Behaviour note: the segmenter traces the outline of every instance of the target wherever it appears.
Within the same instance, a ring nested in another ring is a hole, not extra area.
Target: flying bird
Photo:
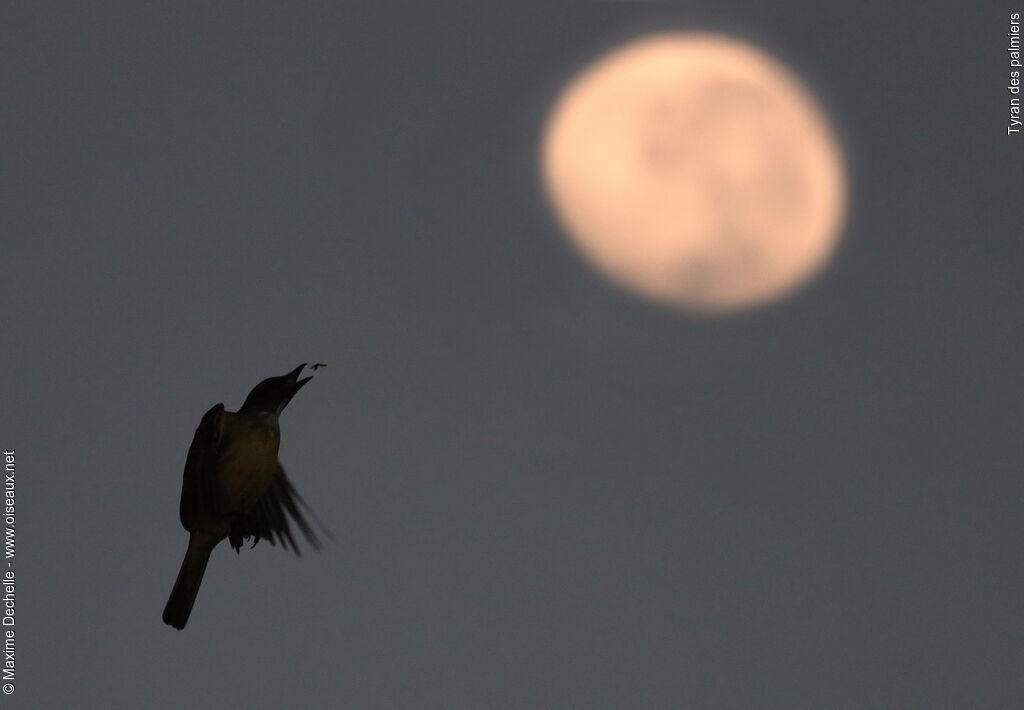
[[[189,449],[185,465],[179,512],[182,525],[190,533],[187,551],[162,617],[165,624],[181,630],[186,625],[212,551],[224,538],[238,553],[244,540],[253,537],[253,547],[262,538],[301,555],[291,529],[292,521],[314,549],[320,549],[321,543],[302,511],[317,519],[292,485],[278,459],[280,439],[279,416],[293,397],[312,377],[299,378],[304,363],[285,375],[265,379],[254,387],[237,412],[226,411],[222,403],[215,404],[202,418]],[[331,534],[317,521],[324,533]]]

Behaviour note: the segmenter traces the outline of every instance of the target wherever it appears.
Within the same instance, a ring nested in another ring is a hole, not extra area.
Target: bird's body
[[[318,540],[297,504],[304,504],[292,486],[278,460],[280,440],[279,416],[294,394],[311,378],[297,379],[303,365],[285,375],[264,380],[254,388],[238,412],[227,412],[222,404],[215,405],[204,415],[196,432],[186,460],[179,513],[182,525],[190,534],[189,545],[177,579],[163,614],[164,622],[180,630],[187,622],[211,552],[226,537],[234,549],[239,550],[244,539],[252,537],[255,543],[263,538],[299,553],[289,523],[294,521],[314,548],[320,547]]]
[[[247,415],[238,413],[222,412],[221,417],[221,437],[225,443],[221,455],[221,469],[220,476],[222,489],[233,491],[230,514],[243,514],[251,510],[257,501],[269,488],[277,468],[280,433],[277,417],[272,414]]]

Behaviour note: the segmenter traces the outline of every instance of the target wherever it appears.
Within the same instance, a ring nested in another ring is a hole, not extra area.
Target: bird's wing
[[[192,525],[201,514],[217,514],[221,507],[221,496],[216,471],[217,459],[219,455],[221,432],[221,416],[224,411],[224,404],[218,403],[205,413],[196,431],[186,459],[179,512],[181,521],[186,530],[192,530]]]
[[[309,514],[317,523],[325,535],[330,538],[331,534],[321,523],[290,482],[282,467],[278,465],[270,486],[249,514],[233,523],[229,537],[230,543],[236,551],[240,548],[243,539],[251,536],[255,538],[253,545],[261,539],[266,539],[273,544],[280,543],[285,550],[290,549],[301,556],[291,529],[291,521],[295,523],[302,534],[314,549],[321,548],[321,541],[306,518],[305,513]]]

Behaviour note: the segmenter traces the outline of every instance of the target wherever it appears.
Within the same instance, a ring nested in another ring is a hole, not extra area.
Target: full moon
[[[827,263],[838,241],[846,203],[845,170],[841,150],[822,109],[797,77],[765,52],[738,40],[710,33],[665,33],[640,38],[608,53],[572,79],[556,99],[544,127],[540,151],[542,179],[557,219],[578,250],[601,272],[634,293],[686,310],[721,313],[779,299],[807,281]]]

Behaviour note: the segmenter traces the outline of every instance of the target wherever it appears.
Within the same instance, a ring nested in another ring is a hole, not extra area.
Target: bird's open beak
[[[303,363],[296,368],[287,375],[288,378],[293,381],[293,385],[291,394],[289,397],[289,401],[306,383],[312,379],[312,375],[301,379],[297,378],[307,363]]]

